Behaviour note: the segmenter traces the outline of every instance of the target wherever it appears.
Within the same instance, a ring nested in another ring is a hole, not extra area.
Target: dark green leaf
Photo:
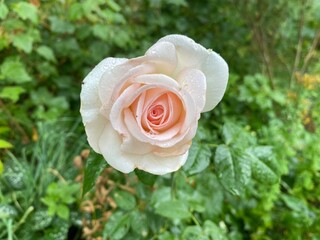
[[[106,161],[97,156],[93,157],[89,157],[89,158],[87,161],[84,174],[83,187],[83,191],[82,195],[86,194],[87,192],[91,190],[94,185],[97,178],[101,172],[107,165]]]
[[[123,191],[116,191],[113,196],[114,196],[114,200],[115,200],[118,206],[119,207],[125,210],[129,210],[133,209],[136,205],[136,201],[135,197],[131,194],[127,192]]]
[[[131,229],[140,236],[145,238],[148,234],[148,220],[146,215],[144,212],[136,211],[134,212],[133,213],[132,221],[131,225]]]
[[[135,168],[135,172],[140,181],[147,185],[148,185],[152,186],[156,180],[158,176],[148,173],[142,170],[136,169]]]
[[[239,195],[249,181],[251,177],[251,165],[250,158],[246,154],[238,153],[235,151],[232,153],[230,149],[227,145],[219,145],[216,150],[215,157],[215,165],[217,174],[219,179],[224,187],[229,191],[234,194]]]
[[[34,212],[31,217],[30,219],[31,223],[32,229],[36,231],[45,229],[47,227],[50,225],[53,219],[53,217],[49,215],[47,211],[45,210],[39,210],[35,212]]]
[[[103,235],[103,239],[112,239],[116,240],[121,239],[126,235],[129,230],[131,222],[131,216],[128,214],[124,214],[120,212],[115,212],[117,213],[112,214],[105,226],[104,228]]]
[[[263,183],[272,184],[277,183],[279,179],[278,172],[278,168],[277,163],[273,155],[272,148],[268,146],[260,146],[256,147],[250,148],[246,151],[251,160],[252,169],[252,173],[253,177]]]
[[[210,162],[211,155],[212,155],[210,147],[208,145],[195,142],[194,142],[191,147],[189,151],[189,154],[188,159],[186,163],[183,167],[183,169],[188,173],[186,174],[191,175],[199,173],[206,169],[209,166]]]

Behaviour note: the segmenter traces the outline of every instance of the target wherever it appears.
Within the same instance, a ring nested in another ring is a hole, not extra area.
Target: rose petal
[[[164,74],[168,74],[170,75],[174,70],[176,66],[177,62],[177,58],[175,46],[171,43],[167,42],[159,42],[155,44],[146,52],[145,56],[146,54],[148,61],[155,61],[157,64],[157,68],[158,72],[160,72]]]
[[[99,145],[99,140],[102,133],[108,120],[103,117],[104,116],[98,115],[95,119],[89,122],[85,123],[85,129],[87,137],[88,142],[95,152],[100,153],[101,153]]]
[[[188,152],[182,155],[176,156],[164,157],[155,155],[151,153],[143,155],[129,154],[121,151],[120,147],[121,143],[121,139],[117,132],[114,130],[110,124],[107,124],[103,132],[99,141],[99,145],[102,154],[106,160],[111,166],[120,171],[126,173],[133,171],[135,167],[140,169],[157,175],[161,175],[175,171],[179,169],[187,160]]]
[[[102,111],[105,116],[108,117],[113,104],[116,99],[125,88],[124,87],[125,84],[129,84],[132,79],[136,76],[148,73],[153,72],[155,68],[153,64],[149,64],[143,63],[146,57],[139,57],[141,58],[132,59],[125,62],[117,66],[111,70],[107,71],[103,74],[99,83],[98,94],[100,100],[103,104],[103,108]]]
[[[221,100],[226,90],[229,74],[228,65],[221,56],[209,49],[209,55],[206,60],[202,63],[201,68],[206,77],[207,81],[206,99],[206,103],[202,111],[202,112],[206,112],[212,110]]]
[[[120,148],[121,144],[121,138],[119,134],[112,128],[111,124],[108,123],[107,122],[99,140],[99,145],[101,152],[101,153],[106,161],[113,167],[118,170],[124,173],[128,173],[134,170],[135,166],[134,162],[138,155],[128,154],[124,153]]]
[[[106,58],[99,63],[86,77],[83,82],[82,88],[80,96],[81,102],[80,112],[82,116],[83,124],[95,120],[99,114],[99,110],[101,106],[101,102],[97,94],[98,90],[98,87],[100,79],[104,73],[104,72],[108,71],[112,69],[116,66],[126,61],[126,59],[114,58]]]
[[[156,175],[162,175],[176,171],[184,165],[188,157],[188,152],[187,152],[182,155],[174,156],[167,156],[169,157],[154,155],[156,154],[147,154],[143,156],[138,160],[136,160],[136,164],[137,168]]]
[[[177,51],[178,63],[177,67],[175,71],[175,75],[177,75],[182,71],[187,68],[196,68],[200,70],[204,73],[207,82],[206,97],[206,102],[202,112],[208,111],[212,109],[219,103],[223,96],[226,89],[227,84],[228,80],[228,66],[222,57],[210,49],[208,50],[203,47],[199,44],[195,43],[192,39],[182,35],[169,35],[160,39],[158,42],[170,42],[175,45],[176,51]]]
[[[180,73],[178,77],[178,81],[181,85],[183,89],[189,93],[193,98],[197,106],[198,112],[201,112],[205,105],[206,99],[206,79],[204,74],[199,70],[190,68],[191,69],[186,69]]]

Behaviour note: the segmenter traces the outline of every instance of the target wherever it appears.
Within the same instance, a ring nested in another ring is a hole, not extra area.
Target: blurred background
[[[252,239],[259,240],[286,239],[320,239],[320,14],[320,0],[248,0],[244,1],[228,0],[193,1],[189,0],[51,0],[32,0],[26,1],[0,0],[0,239],[164,239]],[[88,72],[102,59],[110,56],[127,58],[140,56],[161,37],[173,33],[185,34],[206,47],[218,52],[229,63],[230,77],[227,91],[223,100],[214,110],[202,116],[198,132],[192,146],[187,164],[175,174],[158,177],[139,171],[126,175],[109,168],[101,156],[89,151],[79,113],[81,82]],[[219,147],[228,153],[222,158],[216,151]]]

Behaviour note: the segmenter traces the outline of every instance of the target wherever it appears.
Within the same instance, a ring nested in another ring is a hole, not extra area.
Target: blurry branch
[[[257,43],[258,50],[260,54],[267,73],[270,85],[270,86],[273,90],[275,86],[273,79],[273,73],[271,60],[265,32],[263,30],[262,25],[261,23],[263,18],[263,14],[262,11],[257,10],[254,19],[252,16],[252,12],[248,9],[249,7],[249,2],[243,2],[243,6],[239,6],[241,5],[238,1],[234,0],[233,0],[234,4],[241,13],[242,17],[245,19],[246,23],[251,29],[253,34],[254,42]],[[256,5],[260,2],[258,1],[254,3]]]
[[[312,45],[309,50],[305,58],[304,57],[304,62],[303,66],[301,70],[301,74],[304,74],[306,70],[306,68],[307,68],[310,61],[314,55],[316,51],[316,48],[320,40],[320,30],[318,30],[314,38]]]
[[[289,84],[289,88],[291,88],[293,86],[293,82],[295,78],[295,72],[296,72],[300,62],[301,57],[302,43],[303,43],[302,30],[304,25],[305,15],[305,0],[303,0],[301,1],[302,5],[300,11],[300,19],[298,29],[298,42],[296,54],[294,64],[292,69],[291,76]]]

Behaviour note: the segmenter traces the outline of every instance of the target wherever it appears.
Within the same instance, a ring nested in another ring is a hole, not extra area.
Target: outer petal
[[[198,112],[200,113],[204,107],[205,106],[206,98],[206,79],[205,75],[199,70],[190,68],[186,69],[179,74],[178,79],[181,85],[184,90],[190,93],[190,94],[193,98],[197,106]]]
[[[207,83],[206,98],[206,102],[202,112],[208,111],[212,109],[219,103],[223,96],[226,89],[228,78],[228,65],[221,56],[209,49],[209,50],[206,49],[199,44],[195,43],[192,39],[182,35],[169,35],[160,39],[158,42],[170,42],[175,45],[177,51],[178,63],[175,73],[177,76],[184,68],[197,68],[203,72],[206,77]]]
[[[85,124],[85,129],[87,137],[89,144],[93,149],[95,152],[100,153],[101,153],[99,145],[99,140],[102,133],[106,125],[107,123],[108,125],[108,120],[103,117],[102,115],[98,115],[95,119]]]
[[[157,69],[160,73],[167,74],[171,74],[174,70],[177,64],[177,58],[175,46],[172,43],[168,42],[159,42],[155,44],[146,52],[145,56],[146,54],[148,61],[156,62],[157,64]]]
[[[112,128],[111,124],[107,124],[103,131],[99,140],[99,146],[101,150],[101,153],[106,161],[113,167],[118,170],[124,173],[128,173],[134,170],[135,166],[134,161],[135,163],[135,159],[140,155],[127,154],[123,152],[120,148],[121,144],[121,138],[119,134]]]
[[[113,58],[106,58],[99,63],[86,77],[83,82],[82,88],[80,96],[81,102],[80,112],[82,116],[83,122],[84,124],[90,122],[94,120],[98,117],[100,108],[102,104],[98,96],[98,87],[100,79],[105,72],[111,70],[117,65],[125,61],[127,59]]]
[[[102,154],[108,163],[113,167],[121,172],[128,173],[132,171],[136,168],[149,172],[153,174],[161,175],[178,170],[187,160],[188,152],[182,155],[178,156],[164,157],[155,155],[151,153],[143,155],[129,154],[121,151],[120,147],[121,143],[121,139],[117,132],[114,130],[110,124],[107,124],[103,132],[99,141],[99,145]]]
[[[206,112],[212,110],[222,99],[226,89],[229,75],[229,70],[227,64],[222,57],[213,51],[209,49],[209,54],[205,61],[202,64],[200,68],[206,76],[207,80],[206,103],[202,112]]]

